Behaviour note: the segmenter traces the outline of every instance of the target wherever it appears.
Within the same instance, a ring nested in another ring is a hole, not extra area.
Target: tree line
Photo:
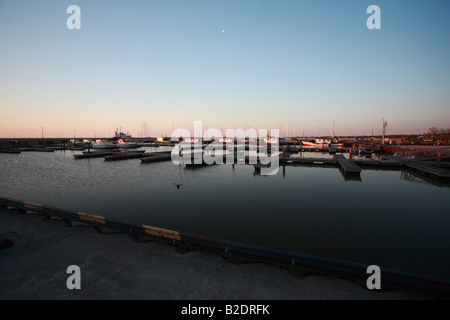
[[[441,128],[433,127],[428,130],[428,134],[435,136],[442,135],[450,135],[450,128],[445,129]]]

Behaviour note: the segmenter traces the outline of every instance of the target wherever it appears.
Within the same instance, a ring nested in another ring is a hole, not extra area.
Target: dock
[[[26,148],[21,148],[15,149],[22,152],[53,152],[56,150],[52,148],[30,147],[24,147]]]
[[[4,153],[15,154],[20,154],[21,152],[21,151],[13,149],[5,150],[1,150],[0,148],[0,153]]]
[[[338,164],[337,160],[336,159],[326,158],[321,158],[301,157],[297,158],[291,157],[287,157],[286,159],[280,158],[280,162],[283,164],[288,165],[322,165],[337,166]]]
[[[388,155],[384,155],[377,159],[356,159],[344,157],[343,153],[332,153],[332,157],[323,158],[313,157],[302,157],[292,156],[288,149],[285,148],[279,152],[279,164],[283,166],[332,167],[339,168],[344,177],[348,181],[361,181],[360,176],[362,169],[405,170],[428,181],[442,185],[448,185],[450,181],[450,162],[439,162],[439,165],[434,164],[430,159],[410,159],[403,157]],[[136,151],[125,151],[112,149],[112,150],[85,152],[81,154],[74,155],[74,159],[97,158],[103,157],[107,161],[112,161],[134,159],[140,159],[142,163],[148,163],[172,160],[171,155],[172,151],[154,152]],[[218,152],[222,153],[212,157],[221,159],[223,164],[245,164],[260,165],[260,155],[268,156],[266,154],[250,155],[238,157],[239,153],[233,148],[229,149],[225,148],[224,149],[214,150],[213,153]],[[194,151],[183,155],[184,159],[190,159],[192,163],[185,163],[191,167],[207,165],[204,156],[204,151]],[[193,162],[197,155],[201,162],[198,163]],[[231,157],[234,161],[230,163],[228,157]]]
[[[405,165],[414,171],[419,171],[419,172],[428,176],[436,177],[440,179],[450,179],[450,170],[430,165],[430,164],[415,162],[409,162]]]
[[[83,152],[83,154],[78,154],[74,155],[75,160],[76,159],[95,158],[99,158],[101,157],[113,155],[118,153],[121,151],[106,151],[104,152]]]
[[[145,157],[140,156],[141,163],[147,163],[163,161],[171,160],[171,154],[169,153],[148,153],[150,154],[145,154]]]
[[[280,158],[280,165],[292,166],[325,167],[335,167],[341,169],[346,176],[359,176],[363,168],[373,169],[394,170],[402,170],[407,171],[422,178],[431,183],[441,185],[447,185],[450,181],[450,171],[446,162],[441,166],[434,165],[428,161],[410,159],[410,160],[392,156],[383,156],[382,159],[353,159],[349,160],[338,154],[333,158],[312,158],[292,157]],[[353,179],[345,179],[348,180],[355,180]]]
[[[335,155],[335,158],[344,171],[345,174],[355,174],[359,175],[361,172],[361,168],[353,162],[352,161],[347,159],[342,155]]]
[[[136,159],[145,156],[145,150],[143,151],[130,151],[117,153],[111,154],[113,155],[104,156],[105,161],[114,161],[132,159]]]

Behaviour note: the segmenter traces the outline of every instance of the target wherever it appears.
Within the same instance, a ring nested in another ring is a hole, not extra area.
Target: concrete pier
[[[0,209],[0,236],[13,241],[13,246],[0,250],[0,299],[158,299],[181,300],[187,299],[250,300],[282,299],[289,300],[314,299],[433,299],[433,296],[385,287],[383,291],[368,291],[362,284],[330,276],[291,270],[270,264],[230,259],[225,260],[219,255],[195,250],[187,252],[176,250],[171,245],[158,242],[146,242],[138,241],[127,235],[115,233],[101,233],[95,228],[86,226],[70,227],[62,220],[45,218],[34,214],[26,215],[18,214],[16,210],[8,210]],[[66,271],[69,265],[78,265],[81,270],[81,290],[68,290],[66,286],[68,275]]]

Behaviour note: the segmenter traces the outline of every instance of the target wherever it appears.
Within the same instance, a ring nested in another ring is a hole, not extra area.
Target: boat
[[[83,139],[72,139],[69,141],[71,145],[79,147],[83,147],[86,144],[90,143],[90,141],[86,139],[82,140]]]
[[[317,140],[315,141],[302,141],[302,147],[305,148],[311,148],[320,149],[327,148],[329,147],[329,143],[322,142],[320,143],[316,142]]]
[[[122,139],[118,139],[115,144],[116,147],[119,148],[134,148],[141,147],[139,146],[141,145],[136,142],[129,141],[125,141]]]
[[[116,144],[109,141],[97,140],[96,141],[92,143],[92,148],[95,149],[113,149],[117,148]]]
[[[302,141],[302,144],[304,148],[317,148],[322,149],[326,148],[333,149],[341,149],[345,146],[344,145],[343,143],[338,143],[338,142],[326,139],[316,139],[313,141]]]
[[[279,143],[279,139],[278,138],[268,137],[266,138],[264,138],[264,143],[269,145],[270,144],[277,144]]]
[[[328,145],[332,143],[332,141],[327,139],[315,139],[315,143],[320,144],[328,144]]]

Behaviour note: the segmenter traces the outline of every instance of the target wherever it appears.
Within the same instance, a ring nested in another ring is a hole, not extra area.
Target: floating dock
[[[83,152],[83,154],[78,154],[74,155],[74,158],[77,159],[94,158],[98,158],[115,154],[120,153],[117,151],[107,151],[103,152]]]
[[[349,174],[358,175],[361,173],[361,168],[353,162],[352,161],[347,159],[342,155],[335,155],[335,158],[344,171],[345,174]]]
[[[142,163],[146,163],[164,161],[171,160],[171,154],[161,153],[152,153],[150,154],[146,154],[145,157],[141,157],[140,159]]]
[[[347,159],[341,155],[337,155],[333,158],[316,158],[290,157],[280,156],[280,165],[284,165],[316,167],[320,166],[325,167],[335,167],[341,169],[345,178],[352,176],[359,176],[363,168],[368,168],[388,170],[404,170],[412,173],[422,178],[431,183],[441,185],[448,185],[450,182],[450,170],[446,168],[448,166],[446,162],[442,163],[442,166],[433,165],[428,161],[410,159],[410,160],[392,156],[383,156],[382,159]],[[349,178],[348,180],[356,180],[360,181],[360,179]]]
[[[15,149],[22,152],[54,152],[55,150],[54,148],[50,148],[32,147],[24,147],[26,148],[21,148]]]
[[[440,178],[438,179],[450,179],[450,170],[430,165],[430,164],[415,162],[409,162],[405,165],[410,169],[417,172],[417,171],[428,176]]]
[[[4,150],[0,149],[0,153],[4,153],[15,154],[19,154],[22,152],[19,150],[10,149],[8,150]]]
[[[140,158],[145,156],[145,150],[143,151],[130,151],[117,153],[111,154],[113,155],[104,156],[105,161],[114,161],[131,159],[135,159]]]

